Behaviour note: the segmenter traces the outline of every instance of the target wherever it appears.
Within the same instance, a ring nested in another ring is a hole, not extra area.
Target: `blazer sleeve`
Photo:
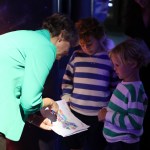
[[[50,43],[44,44],[37,44],[36,46],[32,44],[26,49],[25,63],[24,76],[22,86],[22,92],[20,100],[20,103],[23,109],[25,115],[31,114],[36,112],[42,107],[43,103],[42,98],[42,94],[45,81],[50,71],[55,60],[55,50],[56,52],[55,46],[49,42]]]

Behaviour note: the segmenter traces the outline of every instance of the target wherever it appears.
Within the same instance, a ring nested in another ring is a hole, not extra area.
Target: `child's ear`
[[[138,65],[138,63],[134,61],[130,64],[131,66],[131,68],[136,68]]]

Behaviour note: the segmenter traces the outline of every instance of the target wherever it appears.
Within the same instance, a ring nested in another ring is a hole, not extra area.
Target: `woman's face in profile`
[[[60,42],[59,40],[56,44],[57,49],[56,58],[58,60],[59,60],[64,56],[68,54],[70,46],[70,43],[68,41],[62,40]]]

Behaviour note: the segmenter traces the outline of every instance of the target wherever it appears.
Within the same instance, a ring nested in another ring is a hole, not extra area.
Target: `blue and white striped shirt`
[[[111,60],[110,60],[106,51],[97,53],[91,56],[90,56],[86,54],[81,50],[77,50],[79,51],[75,51],[70,59],[69,63],[67,65],[65,73],[63,77],[62,90],[63,96],[62,94],[62,99],[69,101],[71,109],[81,114],[89,116],[97,116],[99,110],[103,107],[107,106],[107,105],[112,93],[112,91],[116,86],[118,82],[118,78],[115,73],[113,69],[113,66]]]

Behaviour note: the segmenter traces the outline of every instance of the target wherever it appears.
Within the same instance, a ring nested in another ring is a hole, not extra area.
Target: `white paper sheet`
[[[59,100],[60,101],[57,101],[58,106],[59,104],[59,110],[57,116],[57,120],[54,122],[53,123],[52,130],[58,134],[64,137],[79,133],[80,132],[82,132],[88,129],[89,126],[83,123],[83,122],[73,115],[69,108],[67,104],[64,100]],[[46,108],[41,110],[41,114],[45,117],[50,118],[48,119],[53,120],[52,114],[51,113],[48,107]]]

